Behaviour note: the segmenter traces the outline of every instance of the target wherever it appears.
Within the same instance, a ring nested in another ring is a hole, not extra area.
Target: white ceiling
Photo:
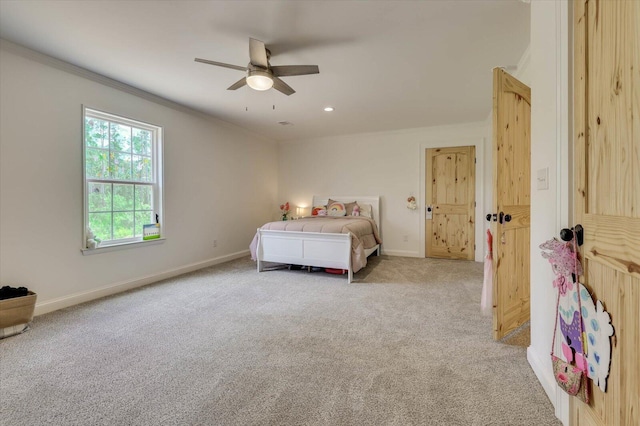
[[[0,37],[120,81],[277,140],[289,140],[480,121],[486,119],[491,109],[492,68],[496,66],[515,66],[528,46],[530,5],[518,0],[328,1],[2,1],[0,5]],[[248,63],[248,37],[264,41],[272,53],[271,65],[318,64],[321,74],[282,78],[298,92],[288,97],[274,90],[258,93],[246,87],[228,92],[227,87],[242,77],[242,72],[193,62],[197,57],[244,66]],[[336,107],[333,113],[322,112],[327,104]],[[293,126],[280,126],[279,121],[290,121]]]

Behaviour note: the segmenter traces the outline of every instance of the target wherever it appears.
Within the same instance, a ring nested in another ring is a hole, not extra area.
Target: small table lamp
[[[308,215],[308,212],[309,208],[307,207],[299,206],[296,208],[296,212],[297,218],[300,218]]]

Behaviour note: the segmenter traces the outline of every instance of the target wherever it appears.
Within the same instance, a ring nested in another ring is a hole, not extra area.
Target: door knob
[[[578,246],[582,245],[584,241],[584,230],[581,224],[577,224],[574,228],[569,229],[565,228],[561,230],[560,235],[561,239],[568,242],[572,240],[575,236]]]
[[[510,222],[512,218],[513,217],[509,214],[504,214],[504,212],[500,212],[499,215],[499,222],[500,224],[504,224],[506,222]]]

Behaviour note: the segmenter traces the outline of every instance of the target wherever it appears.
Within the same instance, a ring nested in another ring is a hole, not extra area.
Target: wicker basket
[[[0,300],[0,329],[17,325],[30,323],[32,321],[34,312],[37,295],[33,292],[29,291],[27,296],[23,296],[9,299]]]

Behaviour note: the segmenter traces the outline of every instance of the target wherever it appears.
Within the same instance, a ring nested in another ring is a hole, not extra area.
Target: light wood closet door
[[[461,147],[426,149],[426,191],[427,209],[426,226],[425,243],[426,257],[473,260],[475,255],[475,146],[465,146]]]
[[[611,356],[611,368],[606,393],[592,385],[592,400],[589,406],[571,397],[571,420],[573,425],[640,425],[640,1],[605,0],[597,1],[581,1],[574,2],[575,172],[575,222],[584,225],[585,241],[582,251],[585,268],[584,283],[610,314],[615,333]]]

